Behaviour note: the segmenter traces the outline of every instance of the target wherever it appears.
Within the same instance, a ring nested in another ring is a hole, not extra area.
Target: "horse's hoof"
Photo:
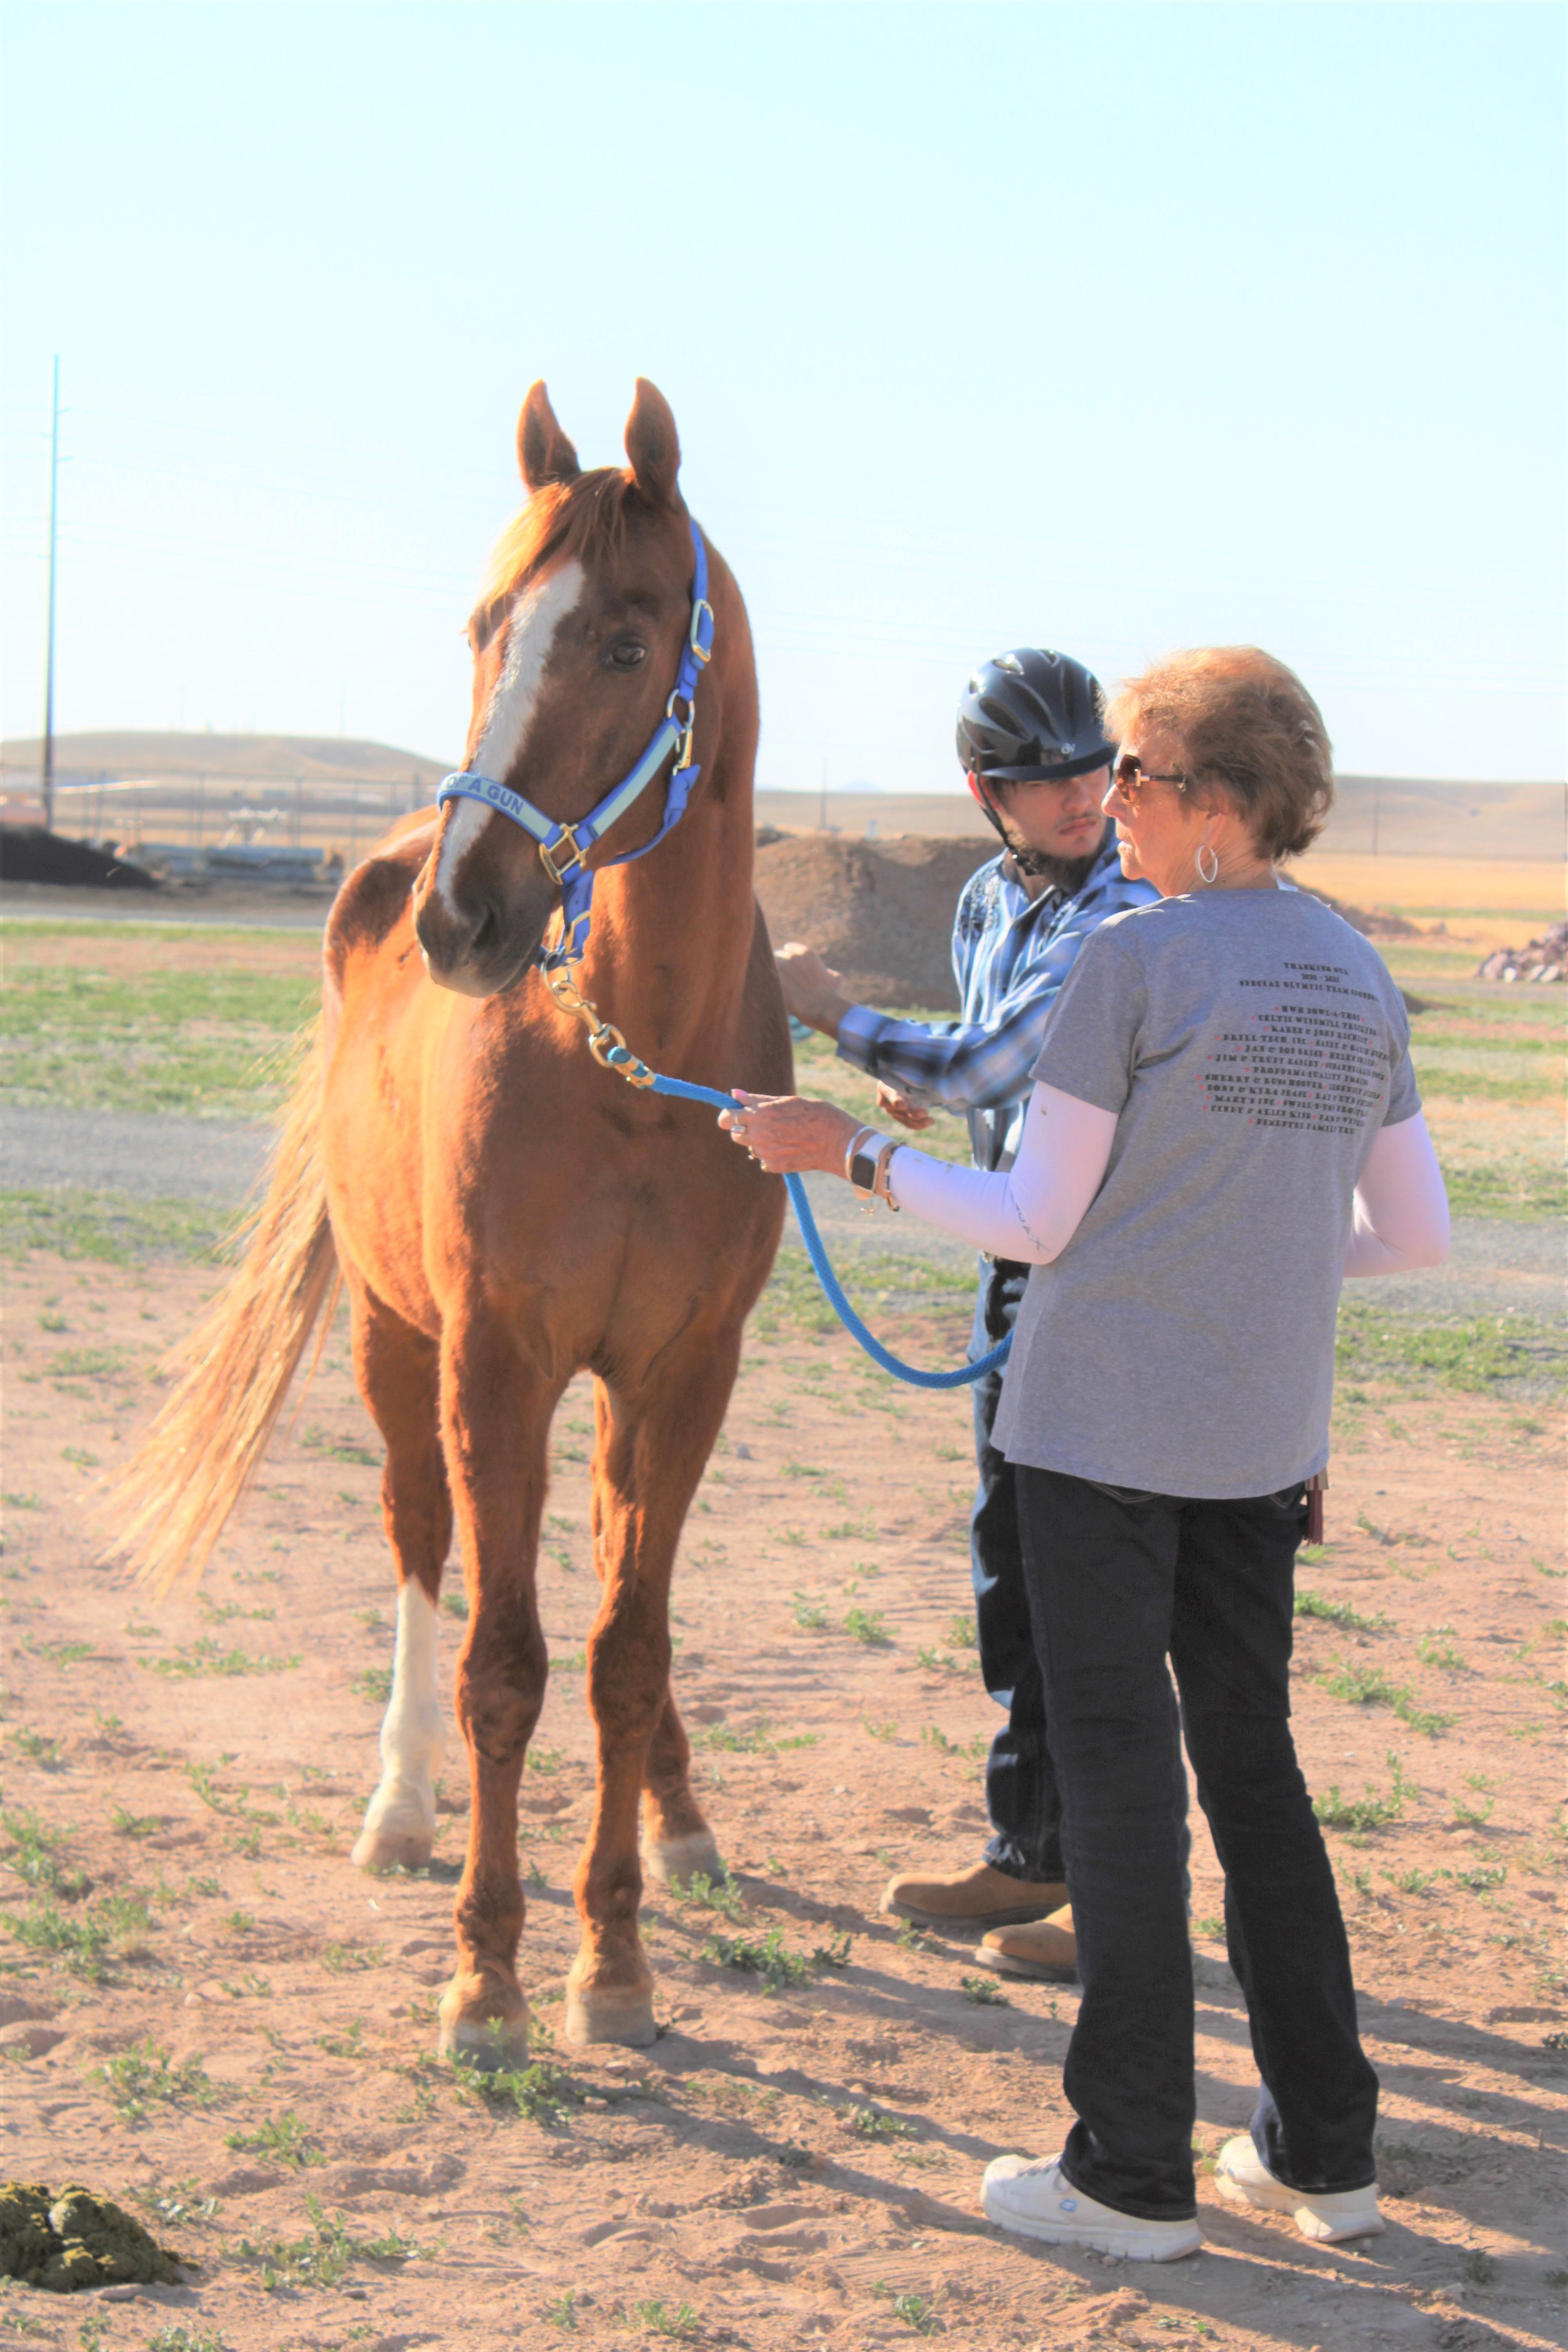
[[[353,1865],[363,1871],[379,1872],[400,1866],[409,1870],[422,1869],[430,1862],[434,1836],[417,1832],[401,1832],[365,1824],[349,1857]]]
[[[461,1991],[456,1982],[444,1993],[438,2005],[440,2056],[483,2072],[497,2074],[529,2064],[530,2015],[526,2002],[521,2001],[516,2013],[486,2019],[461,2013]]]
[[[564,2039],[573,2044],[610,2043],[637,2048],[651,2046],[657,2037],[651,1989],[576,1988],[568,1983],[563,2029]]]
[[[727,1876],[727,1867],[712,1832],[707,1829],[675,1838],[647,1841],[640,1850],[645,1876],[663,1885],[689,1883],[691,1878],[701,1874],[716,1884]]]

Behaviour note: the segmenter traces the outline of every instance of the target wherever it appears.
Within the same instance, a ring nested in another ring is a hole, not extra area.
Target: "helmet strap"
[[[996,810],[975,772],[970,771],[965,774],[969,790],[991,825],[1005,846],[1011,851],[1012,845]]]

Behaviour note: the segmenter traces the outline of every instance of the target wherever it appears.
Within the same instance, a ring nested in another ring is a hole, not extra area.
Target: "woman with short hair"
[[[1083,1994],[1063,2079],[1078,2120],[1058,2157],[997,2158],[984,2175],[984,2210],[1005,2230],[1156,2261],[1196,2249],[1193,1982],[1171,1781],[1167,1658],[1175,1674],[1188,1751],[1225,1875],[1228,1954],[1247,1999],[1261,2084],[1250,2135],[1228,2142],[1217,2167],[1223,2194],[1292,2213],[1305,2236],[1331,2242],[1380,2230],[1373,2155],[1377,2080],[1359,2044],[1349,1953],[1331,1872],[1288,1725],[1294,1557],[1326,1455],[1341,1279],[1439,1264],[1447,1249],[1447,1206],[1412,1073],[1404,1002],[1376,950],[1318,899],[1280,881],[1277,862],[1310,845],[1333,799],[1330,744],[1317,705],[1286,666],[1250,647],[1174,656],[1125,686],[1109,712],[1121,748],[1108,800],[1125,873],[1152,881],[1161,899],[1109,919],[1084,946],[1047,1030],[1020,1151],[1006,1174],[959,1169],[861,1129],[830,1104],[742,1097],[721,1121],[768,1171],[826,1170],[982,1248],[1033,1265],[998,1413],[996,1443],[1016,1466],[1025,1557],[1057,1772]]]

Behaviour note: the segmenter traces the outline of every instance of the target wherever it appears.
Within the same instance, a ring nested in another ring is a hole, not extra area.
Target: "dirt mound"
[[[151,873],[82,843],[56,835],[40,825],[7,825],[0,829],[0,879],[12,882],[43,883],[79,887],[105,887],[152,890],[158,887]]]
[[[984,838],[937,839],[909,835],[876,843],[820,834],[781,835],[765,827],[759,833],[754,884],[775,947],[793,938],[816,947],[829,965],[843,973],[850,995],[882,1007],[957,1012],[958,1003],[950,961],[952,926],[960,893],[971,875],[995,854],[995,844]]]
[[[1336,899],[1325,891],[1315,889],[1306,883],[1298,881],[1295,886],[1315,897],[1365,938],[1414,939],[1422,936],[1419,926],[1396,914],[1380,910],[1366,910]]]
[[[754,884],[775,947],[793,938],[816,948],[829,965],[842,973],[853,998],[881,1007],[956,1012],[959,1003],[951,970],[951,933],[958,898],[972,873],[995,855],[995,844],[984,838],[945,838],[902,835],[879,843],[821,834],[785,835],[765,825],[758,830]],[[1419,927],[1395,914],[1359,908],[1315,889],[1313,895],[1366,938],[1419,938]]]

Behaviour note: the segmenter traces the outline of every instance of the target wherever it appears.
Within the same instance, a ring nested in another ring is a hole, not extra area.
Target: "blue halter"
[[[562,891],[563,930],[557,945],[538,950],[538,963],[546,970],[565,968],[582,960],[589,933],[595,874],[584,862],[591,848],[647,788],[672,751],[679,752],[670,775],[662,821],[649,842],[606,862],[611,866],[631,862],[654,849],[680,819],[700,771],[691,759],[698,677],[711,657],[715,614],[707,600],[708,569],[705,541],[694,520],[689,525],[695,558],[690,621],[677,675],[662,722],[635,766],[585,816],[568,824],[551,817],[510,787],[469,770],[446,776],[436,795],[438,808],[458,798],[476,799],[507,816],[536,839],[544,870]]]

